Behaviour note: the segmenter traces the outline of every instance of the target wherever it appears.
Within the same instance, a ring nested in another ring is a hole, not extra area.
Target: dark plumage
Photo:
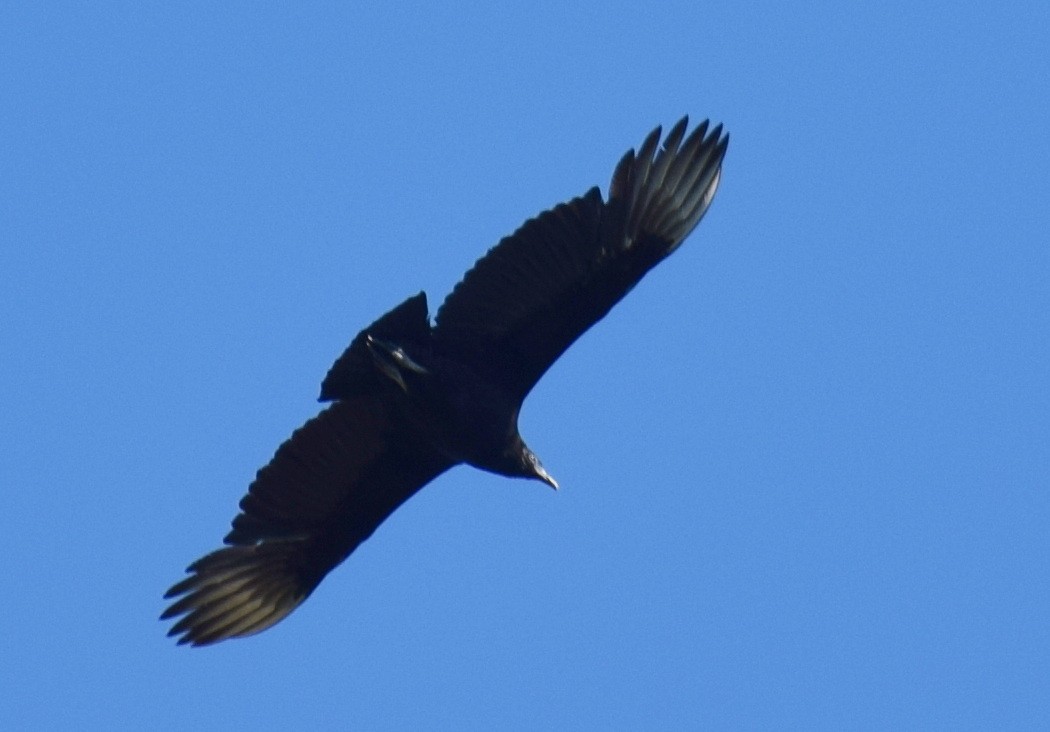
[[[286,617],[316,586],[410,496],[443,472],[462,462],[506,476],[531,478],[558,486],[518,435],[517,420],[522,401],[546,370],[588,328],[603,317],[650,269],[676,249],[704,216],[717,187],[729,136],[703,122],[686,138],[687,119],[682,119],[669,133],[659,151],[660,127],[647,136],[637,154],[631,149],[616,166],[605,202],[596,188],[529,221],[482,257],[442,304],[431,326],[424,292],[410,298],[359,333],[322,381],[320,400],[333,403],[293,433],[252,483],[222,547],[188,567],[189,576],[166,592],[165,598],[178,598],[160,618],[181,617],[169,631],[183,644],[203,645],[262,631]]]

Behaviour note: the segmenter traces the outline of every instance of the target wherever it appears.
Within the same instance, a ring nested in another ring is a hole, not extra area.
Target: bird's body
[[[632,149],[617,165],[606,202],[596,188],[531,220],[478,261],[440,307],[432,326],[424,292],[409,298],[358,334],[322,382],[320,401],[333,403],[294,433],[256,477],[224,542],[231,545],[208,554],[189,567],[190,576],[171,588],[165,597],[177,599],[161,618],[181,617],[170,631],[184,643],[203,645],[259,632],[285,617],[402,503],[445,470],[462,463],[502,475],[535,479],[559,487],[519,436],[517,424],[521,403],[544,372],[584,331],[604,316],[651,268],[677,248],[706,212],[716,189],[728,140],[717,127],[708,134],[706,121],[685,138],[686,118],[669,132],[659,152],[660,128],[647,137],[636,156]]]

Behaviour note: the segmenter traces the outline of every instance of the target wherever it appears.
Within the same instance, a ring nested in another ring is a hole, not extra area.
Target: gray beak
[[[559,490],[559,484],[537,461],[535,464],[535,474],[537,478],[545,483],[555,490]]]

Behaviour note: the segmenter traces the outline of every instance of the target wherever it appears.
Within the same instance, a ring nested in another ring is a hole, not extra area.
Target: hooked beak
[[[535,465],[535,476],[556,491],[559,490],[559,483],[537,462]]]

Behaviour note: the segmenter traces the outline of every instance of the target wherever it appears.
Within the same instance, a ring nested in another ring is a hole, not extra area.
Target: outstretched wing
[[[325,575],[341,562],[408,498],[453,464],[432,450],[380,392],[336,402],[298,430],[278,449],[272,461],[258,473],[224,542],[231,545],[205,556],[187,568],[191,575],[171,588],[165,598],[181,597],[162,614],[162,619],[184,616],[169,631],[183,644],[203,645],[260,632],[281,620],[305,600]]]
[[[605,315],[643,276],[681,244],[707,211],[717,187],[728,140],[720,125],[709,132],[706,120],[685,139],[688,118],[681,119],[668,134],[661,149],[657,150],[662,130],[658,127],[645,139],[637,155],[632,149],[621,159],[611,180],[608,202],[603,202],[597,188],[537,216],[493,248],[468,272],[438,310],[434,332],[434,348],[465,362],[496,380],[518,397],[523,398],[552,364],[586,330]]]

